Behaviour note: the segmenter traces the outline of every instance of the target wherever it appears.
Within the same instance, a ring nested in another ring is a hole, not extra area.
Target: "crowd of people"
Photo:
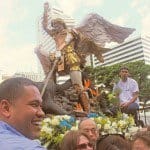
[[[11,78],[4,81],[0,84],[0,149],[5,150],[46,150],[46,148],[42,146],[38,139],[40,135],[41,123],[45,116],[42,107],[43,102],[41,94],[36,83],[29,79],[21,77],[17,77],[15,78]],[[72,130],[65,134],[59,146],[59,150],[150,150],[150,134],[149,127],[144,130],[146,131],[140,131],[133,136],[133,140],[130,141],[120,134],[102,135],[96,124],[92,119],[88,118],[81,118],[78,126],[78,130],[74,131]],[[85,80],[82,82],[81,60],[75,52],[75,48],[80,36],[75,30],[69,30],[63,21],[59,19],[55,19],[50,23],[54,30],[48,30],[48,11],[49,7],[46,3],[44,9],[43,23],[43,27],[46,32],[55,39],[57,50],[64,55],[63,61],[60,57],[61,54],[57,54],[59,58],[58,67],[59,71],[65,70],[69,69],[69,72],[71,79],[72,84],[76,91],[80,90],[80,100],[83,109],[87,114],[91,112],[90,111],[89,97],[88,93],[92,95],[97,94],[95,90],[89,89],[90,84],[89,80]],[[139,90],[138,83],[133,79],[129,75],[129,69],[126,67],[122,67],[119,71],[120,80],[115,84],[113,90],[116,96],[119,101],[119,107],[122,112],[133,115],[136,123],[138,126],[138,120],[137,111],[139,107]],[[41,53],[40,48],[36,52],[39,57],[44,57],[47,59],[49,58],[50,54]],[[49,72],[50,66],[46,67],[48,68],[44,68],[45,74],[47,77]],[[102,57],[100,54],[100,60]],[[42,64],[42,59],[40,59],[40,60]]]
[[[38,88],[35,82],[34,82],[29,79],[20,77],[12,78],[3,81],[0,85],[0,141],[1,149],[10,150],[22,149],[26,150],[30,149],[39,150],[44,150],[45,148],[41,146],[40,142],[38,140],[41,128],[41,122],[45,115],[42,109],[42,98]],[[77,131],[69,131],[64,137],[60,145],[60,150],[120,150],[150,150],[150,132],[148,127],[139,132],[133,137],[133,141],[129,141],[121,135],[102,135],[96,124],[92,119],[88,118],[84,118],[80,120]]]
[[[85,119],[81,120],[78,126],[78,130],[76,131],[69,131],[64,137],[61,144],[60,145],[60,150],[104,150],[149,150],[150,148],[150,134],[149,127],[144,130],[148,131],[139,131],[135,134],[133,135],[133,139],[131,140],[125,138],[124,135],[120,134],[113,134],[101,135],[99,130],[98,129],[96,124],[93,120],[88,118],[83,118]]]

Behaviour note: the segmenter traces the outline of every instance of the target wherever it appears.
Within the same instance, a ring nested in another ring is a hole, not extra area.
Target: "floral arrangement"
[[[42,125],[40,140],[42,144],[46,147],[55,148],[61,141],[64,135],[65,134],[70,130],[77,130],[78,128],[78,126],[79,120],[76,120],[74,117],[66,115],[62,116],[58,116],[50,115],[48,117],[43,120]],[[94,120],[99,128],[102,135],[109,134],[122,134],[126,137],[131,139],[131,135],[138,130],[138,127],[135,125],[133,117],[125,114],[119,113],[118,112],[117,117],[113,118],[114,117],[108,117],[104,115],[100,115],[93,113],[92,113],[88,115],[88,117]]]
[[[133,117],[126,114],[122,113],[119,112],[115,118],[114,117],[110,117],[104,116],[106,117],[100,117],[102,116],[94,118],[94,120],[96,123],[98,127],[99,128],[102,135],[109,134],[121,134],[125,136],[126,138],[131,139],[133,133],[137,131],[140,128],[136,127]]]
[[[70,130],[74,130],[72,129],[76,130],[77,129],[78,121],[75,120],[75,118],[67,115],[63,115],[59,116],[60,115],[54,116],[55,115],[50,115],[44,119],[42,123],[42,126],[40,140],[42,144],[46,147],[48,147],[48,146],[52,148],[55,148],[61,141],[65,133],[69,131]]]

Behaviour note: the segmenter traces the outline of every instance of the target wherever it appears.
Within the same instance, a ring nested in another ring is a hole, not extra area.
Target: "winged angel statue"
[[[47,76],[52,67],[52,63],[51,63],[54,59],[59,58],[59,60],[57,63],[57,67],[56,71],[61,74],[62,72],[69,73],[70,75],[71,80],[72,84],[77,91],[79,91],[81,99],[80,99],[83,109],[85,112],[89,112],[90,110],[89,102],[87,94],[86,95],[82,82],[81,68],[85,65],[86,60],[85,60],[88,55],[93,54],[96,56],[99,61],[103,63],[104,61],[102,54],[110,49],[108,48],[104,48],[104,47],[106,43],[115,42],[120,43],[124,41],[135,29],[122,27],[113,24],[107,21],[102,17],[99,15],[94,13],[87,15],[85,19],[83,21],[78,27],[71,29],[68,28],[65,23],[64,20],[59,18],[51,19],[51,26],[49,29],[48,18],[50,18],[48,15],[49,8],[49,4],[45,2],[44,6],[43,25],[44,30],[53,38],[56,44],[56,50],[54,55],[52,55],[52,53],[45,55],[40,48],[36,51],[37,55],[39,58],[43,67],[46,76]]]

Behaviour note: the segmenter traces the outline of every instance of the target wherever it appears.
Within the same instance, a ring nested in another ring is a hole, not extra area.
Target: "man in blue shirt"
[[[17,78],[11,78],[6,80],[0,84],[0,149],[5,150],[45,150],[45,148],[41,146],[39,142],[35,140],[33,140],[39,137],[41,126],[41,122],[45,115],[41,108],[42,102],[41,94],[40,93],[34,82],[28,79],[19,77]]]

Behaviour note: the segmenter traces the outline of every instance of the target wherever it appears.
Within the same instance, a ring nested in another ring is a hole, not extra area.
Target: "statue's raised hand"
[[[49,4],[50,3],[46,2],[44,4],[44,13],[47,13],[49,9]]]

